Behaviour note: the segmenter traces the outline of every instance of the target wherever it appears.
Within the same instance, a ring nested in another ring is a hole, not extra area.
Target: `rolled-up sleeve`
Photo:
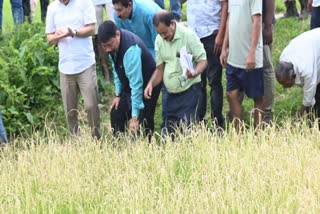
[[[124,56],[124,66],[126,75],[129,81],[129,83],[131,90],[132,115],[133,116],[139,116],[140,110],[144,108],[143,97],[143,82],[142,69],[141,56],[142,52],[140,47],[137,45],[132,45],[126,52]]]
[[[316,93],[317,85],[317,79],[311,76],[306,76],[308,77],[304,77],[303,94],[303,105],[307,107],[312,106],[315,104],[315,98],[314,98]]]
[[[109,54],[109,58],[112,63],[113,70],[112,70],[114,77],[115,93],[117,94],[121,94],[122,90],[122,85],[118,76],[117,72],[116,72],[114,64],[111,56]]]

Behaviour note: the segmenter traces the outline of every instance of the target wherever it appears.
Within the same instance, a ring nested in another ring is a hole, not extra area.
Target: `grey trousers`
[[[101,137],[100,132],[100,118],[98,104],[98,90],[96,72],[96,65],[94,64],[79,74],[67,75],[60,72],[60,84],[62,97],[69,130],[73,134],[78,134],[78,110],[79,91],[84,98],[84,103],[91,131],[92,136],[98,139]]]
[[[272,112],[273,105],[274,101],[275,81],[275,75],[273,69],[272,58],[271,45],[264,45],[263,48],[263,59],[264,79],[264,98],[266,114],[268,111]]]

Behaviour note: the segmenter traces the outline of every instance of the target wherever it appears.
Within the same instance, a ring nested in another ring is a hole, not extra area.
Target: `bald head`
[[[165,10],[160,10],[160,11],[156,13],[153,19],[153,23],[156,27],[157,26],[161,23],[168,27],[170,26],[171,22],[175,21],[174,20],[172,13],[169,12]]]

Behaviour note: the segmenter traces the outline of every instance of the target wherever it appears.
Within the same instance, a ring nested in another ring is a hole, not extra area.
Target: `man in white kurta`
[[[78,96],[80,92],[83,96],[86,110],[93,137],[100,138],[100,123],[98,103],[98,90],[96,72],[95,56],[91,36],[95,34],[96,24],[95,10],[91,1],[83,0],[56,0],[49,4],[46,22],[46,29],[47,39],[49,44],[57,44],[59,49],[59,60],[60,82],[62,96],[69,129],[73,134],[79,134],[78,123],[78,113],[77,109],[78,103]]]
[[[320,28],[305,32],[291,41],[288,46],[284,49],[280,57],[279,63],[276,70],[276,75],[278,82],[286,88],[291,87],[295,84],[303,87],[303,97],[302,106],[300,110],[300,116],[304,113],[309,111],[310,107],[314,106],[316,113],[320,113],[320,88],[319,84],[320,80]]]

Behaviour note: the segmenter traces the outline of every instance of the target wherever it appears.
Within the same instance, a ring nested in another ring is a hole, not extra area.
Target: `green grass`
[[[63,139],[56,133],[50,131],[47,135],[36,133],[28,139],[18,139],[2,150],[0,154],[0,213],[135,213],[139,212],[158,213],[265,213],[318,213],[320,209],[320,168],[319,143],[320,133],[316,127],[311,129],[303,125],[297,127],[289,120],[280,127],[275,126],[257,133],[249,129],[240,135],[231,130],[221,138],[216,134],[199,127],[178,137],[177,143],[168,143],[162,146],[155,144],[148,145],[146,141],[139,139],[134,142],[127,138],[116,141],[112,144],[109,137],[104,138],[101,143],[92,143],[88,133],[77,139]]]

